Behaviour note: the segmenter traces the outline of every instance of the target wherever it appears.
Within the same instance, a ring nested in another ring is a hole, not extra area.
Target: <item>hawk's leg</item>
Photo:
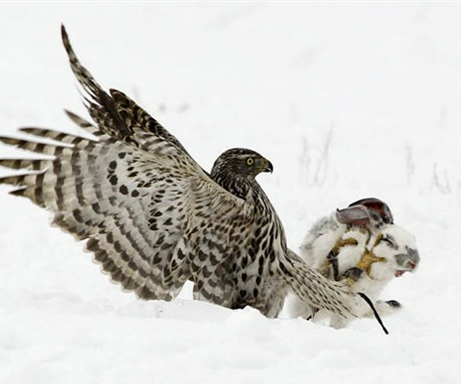
[[[338,281],[340,277],[339,276],[339,272],[338,259],[337,257],[342,247],[350,245],[355,246],[358,244],[356,239],[350,238],[345,239],[341,238],[336,241],[334,246],[331,250],[327,256],[327,261],[323,267],[321,273],[328,277],[329,273],[327,273],[326,269],[332,268],[334,280]]]

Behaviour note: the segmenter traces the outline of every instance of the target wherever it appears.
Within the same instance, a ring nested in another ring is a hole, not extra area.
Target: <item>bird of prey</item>
[[[86,247],[112,279],[144,299],[173,300],[187,280],[192,281],[194,298],[231,308],[254,307],[267,317],[276,317],[280,311],[287,293],[290,289],[302,300],[316,308],[322,308],[345,317],[353,316],[361,300],[342,283],[330,281],[309,267],[287,247],[283,226],[270,201],[255,178],[260,172],[273,172],[272,164],[255,151],[241,148],[229,149],[219,156],[209,174],[196,163],[180,142],[135,102],[118,90],[104,91],[85,67],[81,65],[70,44],[66,30],[62,25],[62,39],[73,72],[81,87],[85,105],[93,122],[89,122],[68,111],[68,116],[93,138],[87,138],[42,128],[22,128],[21,132],[34,136],[32,140],[2,137],[1,142],[48,157],[37,159],[1,159],[0,166],[25,170],[22,174],[0,178],[0,183],[16,186],[11,194],[25,197],[53,214],[53,223],[80,240],[87,240]]]

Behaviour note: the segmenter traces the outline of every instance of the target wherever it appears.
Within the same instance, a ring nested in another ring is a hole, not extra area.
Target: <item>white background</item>
[[[391,334],[385,337],[374,320],[360,320],[339,331],[297,319],[268,320],[252,309],[233,311],[191,300],[187,289],[176,302],[142,302],[113,285],[72,238],[48,226],[49,215],[24,200],[7,195],[8,187],[0,187],[0,383],[316,383],[320,382],[367,383],[460,383],[461,371],[460,229],[461,211],[461,3],[316,3],[156,4],[134,3],[65,4],[1,3],[0,8],[0,135],[14,135],[17,127],[33,125],[78,132],[62,112],[63,107],[84,114],[60,39],[60,24],[64,21],[77,54],[102,85],[124,90],[176,135],[205,170],[223,150],[234,146],[252,148],[273,161],[275,173],[258,177],[285,225],[290,248],[297,249],[306,231],[316,219],[361,197],[374,196],[389,202],[397,223],[416,235],[421,257],[421,268],[392,282],[382,296],[402,301],[404,310],[384,320]],[[0,145],[0,156],[18,156],[12,149]]]

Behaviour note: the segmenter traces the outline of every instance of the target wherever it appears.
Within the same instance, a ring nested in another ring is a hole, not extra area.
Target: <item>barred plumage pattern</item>
[[[357,300],[341,283],[331,282],[311,269],[287,247],[283,227],[269,200],[255,179],[256,174],[272,170],[272,164],[255,152],[245,149],[232,149],[223,153],[216,161],[211,174],[204,171],[190,156],[179,141],[133,101],[121,92],[113,89],[107,94],[76,58],[63,26],[62,37],[71,67],[83,91],[84,102],[94,123],[89,122],[67,111],[69,117],[93,138],[87,138],[42,128],[24,128],[20,131],[38,138],[46,138],[47,142],[1,137],[3,143],[43,155],[40,159],[1,159],[0,166],[28,171],[18,175],[0,178],[0,183],[16,186],[12,194],[29,198],[34,204],[52,211],[54,223],[80,240],[87,240],[86,247],[112,279],[144,299],[173,299],[187,280],[194,282],[194,297],[231,308],[241,308],[248,305],[255,307],[267,316],[274,317],[280,312],[286,293],[290,289],[303,300],[316,307],[326,309],[343,316],[353,316]]]

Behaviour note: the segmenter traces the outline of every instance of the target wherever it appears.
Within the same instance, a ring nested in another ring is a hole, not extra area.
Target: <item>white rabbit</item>
[[[414,236],[406,230],[394,224],[392,214],[386,203],[374,198],[368,198],[357,201],[349,206],[317,221],[307,234],[300,248],[301,257],[312,267],[320,272],[331,280],[338,280],[347,279],[351,290],[356,293],[361,292],[365,294],[375,303],[375,307],[381,315],[393,312],[400,307],[400,303],[394,300],[386,301],[378,301],[379,295],[384,286],[395,277],[399,276],[408,271],[412,271],[418,266],[420,259],[417,249]],[[298,299],[292,298],[289,307],[290,314],[295,317],[301,316],[309,319],[321,317],[317,310],[302,302]],[[333,315],[329,324],[337,328],[344,327],[348,321]],[[365,311],[358,316],[370,316],[369,311]]]

